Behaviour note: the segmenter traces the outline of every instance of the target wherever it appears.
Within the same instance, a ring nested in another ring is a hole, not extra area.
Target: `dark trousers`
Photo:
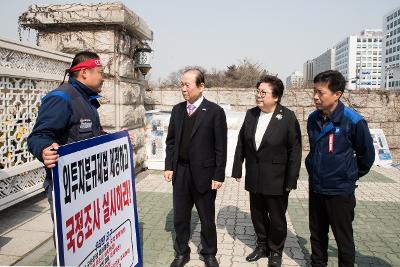
[[[251,217],[256,235],[257,235],[257,245],[267,248],[270,252],[276,252],[282,255],[282,253],[287,235],[287,224],[285,215],[288,203],[288,194],[280,196],[276,196],[253,193],[250,193],[250,205]]]
[[[53,239],[54,247],[56,248],[55,232],[54,219],[53,202],[53,197],[52,195],[53,191],[53,187],[51,183],[50,185],[46,186],[45,191],[48,201],[50,206],[51,218],[53,222]],[[53,260],[53,266],[57,266],[57,253]]]
[[[202,249],[200,253],[203,255],[216,255],[217,251],[217,239],[215,219],[215,206],[216,190],[211,190],[211,184],[210,186],[210,190],[205,193],[201,194],[196,190],[190,170],[189,165],[180,163],[178,166],[176,175],[174,180],[173,193],[174,225],[176,236],[174,248],[177,255],[183,255],[191,253],[188,244],[191,231],[191,214],[193,206],[195,204],[201,223],[201,241]]]
[[[309,226],[311,234],[310,238],[312,251],[311,259],[312,261],[311,266],[326,266],[328,261],[328,256],[327,252],[328,246],[328,239],[329,227],[330,225],[338,247],[338,252],[339,266],[354,266],[355,260],[355,247],[354,243],[352,223],[354,219],[354,211],[356,204],[354,193],[346,195],[323,195],[315,193],[310,190],[309,205]]]

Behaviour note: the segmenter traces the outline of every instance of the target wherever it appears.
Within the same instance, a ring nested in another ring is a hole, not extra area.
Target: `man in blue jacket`
[[[317,109],[308,118],[307,125],[310,147],[310,152],[306,159],[306,165],[309,176],[309,224],[312,253],[311,258],[311,266],[326,266],[328,262],[328,255],[327,255],[329,226],[331,226],[338,248],[339,266],[354,266],[355,260],[355,250],[352,224],[356,202],[355,196],[356,180],[368,173],[375,159],[375,153],[372,139],[366,121],[355,111],[347,107],[339,100],[345,90],[346,82],[341,72],[329,70],[318,74],[314,79],[314,102]]]
[[[31,153],[39,160],[44,163],[46,171],[46,179],[44,183],[44,188],[47,195],[51,210],[51,215],[53,220],[52,189],[53,191],[52,181],[51,168],[55,166],[58,158],[57,150],[59,146],[85,139],[98,136],[104,133],[101,126],[99,116],[97,109],[100,105],[97,99],[103,83],[103,69],[98,55],[94,53],[85,51],[77,54],[72,61],[71,67],[68,71],[70,77],[67,83],[63,84],[58,88],[47,94],[42,100],[35,125],[31,133],[28,138],[28,147]],[[55,260],[52,264],[56,264]]]

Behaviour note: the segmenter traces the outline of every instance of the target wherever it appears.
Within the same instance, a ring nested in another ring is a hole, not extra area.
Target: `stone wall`
[[[385,133],[394,161],[400,162],[400,91],[396,91],[376,90],[372,91],[366,90],[353,90],[351,91],[346,91],[342,98],[343,102],[357,111],[367,120],[370,128],[381,128]],[[313,93],[312,89],[296,89],[294,90],[286,90],[282,99],[282,104],[295,111],[301,127],[303,138],[303,148],[307,151],[309,147],[306,129],[306,121],[310,113],[315,109],[312,100]],[[233,111],[245,111],[254,106],[254,88],[207,88],[204,94],[206,98],[220,104],[230,104]],[[179,89],[175,88],[158,88],[146,93],[146,109],[152,109],[169,110],[177,103],[182,101],[182,97]]]

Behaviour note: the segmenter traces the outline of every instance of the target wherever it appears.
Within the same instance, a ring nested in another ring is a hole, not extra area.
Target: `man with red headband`
[[[68,83],[64,83],[58,88],[50,92],[42,99],[35,125],[31,133],[28,138],[28,147],[31,153],[39,160],[44,163],[46,171],[46,178],[44,182],[44,188],[47,195],[51,210],[51,215],[53,220],[52,189],[53,191],[52,181],[51,168],[54,167],[58,159],[57,148],[61,145],[74,142],[101,135],[104,133],[101,126],[99,116],[97,109],[100,105],[97,99],[103,83],[103,68],[98,55],[94,53],[85,51],[77,54],[72,61],[71,68],[65,73],[69,75]],[[52,264],[56,264],[55,260]]]

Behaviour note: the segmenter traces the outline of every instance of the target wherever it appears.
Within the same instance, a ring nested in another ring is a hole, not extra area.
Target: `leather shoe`
[[[267,257],[269,256],[266,248],[261,246],[257,246],[253,252],[249,254],[246,258],[246,261],[251,262],[259,260],[260,258]]]
[[[282,256],[278,253],[274,252],[269,256],[268,265],[270,267],[280,267],[282,263]]]
[[[219,267],[219,264],[215,256],[204,256],[204,260],[206,267]]]
[[[186,255],[179,255],[175,256],[175,258],[172,262],[170,266],[171,267],[182,267],[187,263],[188,263],[190,259],[190,255],[188,254]]]

